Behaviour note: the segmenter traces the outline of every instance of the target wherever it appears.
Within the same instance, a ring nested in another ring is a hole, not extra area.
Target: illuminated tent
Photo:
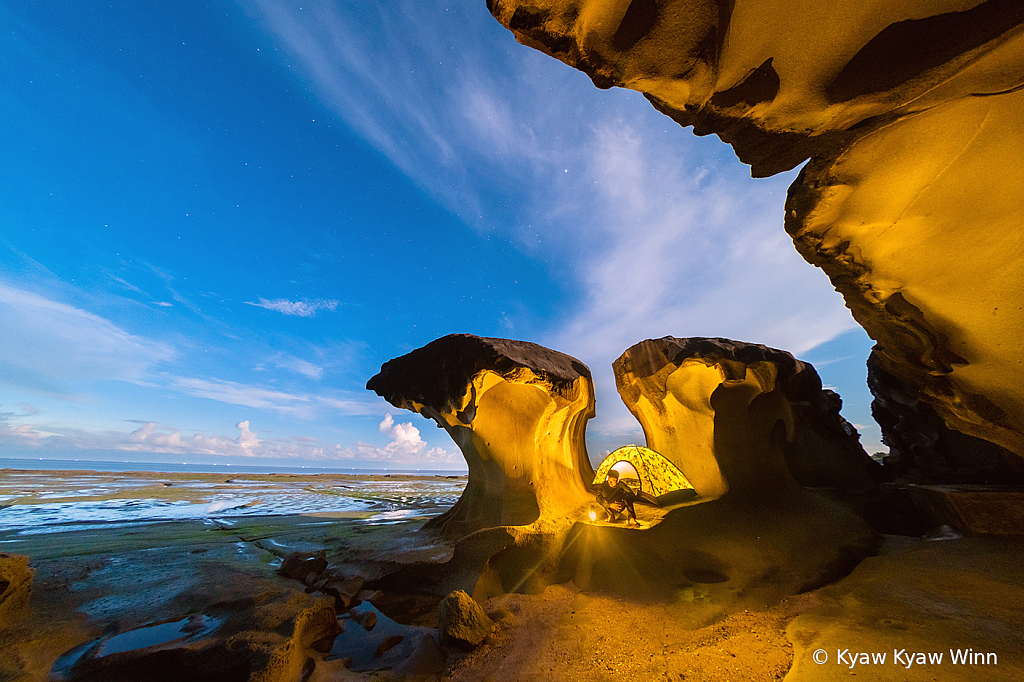
[[[640,499],[659,506],[665,506],[689,500],[697,496],[696,491],[678,467],[662,455],[646,447],[633,445],[628,445],[615,450],[604,459],[597,469],[593,485],[598,486],[602,484],[610,470],[615,470],[619,475],[620,480],[630,486]]]

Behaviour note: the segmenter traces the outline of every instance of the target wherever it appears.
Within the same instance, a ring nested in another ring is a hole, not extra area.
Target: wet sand
[[[466,477],[314,475],[245,475],[229,479],[222,474],[66,472],[4,470],[0,472],[0,552],[28,556],[34,571],[30,602],[30,627],[22,627],[16,646],[10,633],[0,637],[0,679],[43,680],[63,655],[116,634],[205,614],[230,612],[223,604],[253,602],[257,597],[280,601],[307,597],[302,584],[276,574],[284,555],[325,550],[334,570],[370,578],[402,561],[445,561],[451,550],[418,531],[425,519],[448,508],[460,495]],[[351,656],[369,644],[354,642]],[[389,667],[402,652],[398,650],[382,666]]]
[[[444,672],[425,679],[472,681],[558,680],[588,682],[635,680],[769,680],[890,679],[898,672],[910,680],[1024,680],[1024,638],[1016,624],[1024,608],[1024,546],[1017,540],[962,537],[933,542],[889,535],[880,553],[834,584],[772,604],[757,603],[729,592],[727,583],[678,590],[671,598],[644,601],[605,592],[583,592],[571,583],[550,586],[538,593],[498,595],[482,604],[498,625],[473,653],[448,650]],[[27,620],[15,633],[0,634],[0,679],[41,682],[66,667],[75,654],[128,633],[127,645],[191,623],[200,628],[247,619],[272,607],[285,621],[324,598],[277,574],[282,558],[293,551],[325,551],[333,572],[373,579],[415,562],[444,563],[453,549],[431,534],[419,532],[424,519],[444,509],[438,491],[459,481],[387,477],[238,477],[261,485],[257,499],[296,500],[297,489],[316,498],[323,491],[353,485],[346,499],[368,499],[352,511],[318,503],[307,513],[267,514],[269,503],[226,509],[209,507],[231,495],[247,500],[252,483],[226,480],[222,475],[154,474],[83,474],[96,479],[84,486],[80,473],[46,472],[56,482],[52,490],[28,489],[18,498],[24,506],[119,500],[164,500],[183,505],[206,505],[207,516],[155,521],[140,518],[60,521],[0,529],[0,551],[29,556],[35,571]],[[394,672],[432,625],[404,626],[366,602],[338,618],[345,630],[305,673],[309,680],[399,679]],[[813,652],[825,649],[834,660],[841,649],[892,651],[907,646],[922,650],[964,648],[998,653],[998,666],[935,665],[906,670],[889,665],[851,669],[834,661],[816,664]],[[371,653],[386,637],[402,633],[403,643],[377,660]],[[373,611],[380,624],[370,632],[355,622],[354,614]],[[10,496],[11,472],[2,472],[0,484]],[[15,483],[42,480],[14,476]]]
[[[167,520],[204,519],[228,519],[246,516],[357,513],[356,517],[384,521],[425,513],[438,513],[456,502],[466,483],[466,476],[244,474],[233,477],[222,474],[136,472],[46,471],[0,469],[0,531],[16,530],[23,534],[74,529],[78,523],[134,524]]]

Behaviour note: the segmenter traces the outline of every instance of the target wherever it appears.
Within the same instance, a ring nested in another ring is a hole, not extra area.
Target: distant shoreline
[[[467,476],[469,472],[462,470],[391,468],[324,467],[304,466],[298,467],[237,464],[173,463],[71,459],[60,459],[0,458],[0,470],[35,472],[43,471],[60,472],[130,473],[205,474],[298,475],[307,476],[328,475],[377,476],[417,476],[434,477]]]

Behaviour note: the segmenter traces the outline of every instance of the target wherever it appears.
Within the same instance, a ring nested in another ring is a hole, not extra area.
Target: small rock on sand
[[[399,644],[403,641],[404,637],[399,635],[393,635],[386,638],[377,648],[374,654],[374,658],[381,658],[385,653]]]
[[[451,592],[438,606],[439,620],[438,628],[441,644],[445,646],[453,644],[463,648],[473,648],[479,645],[489,634],[494,624],[476,601],[462,590]]]

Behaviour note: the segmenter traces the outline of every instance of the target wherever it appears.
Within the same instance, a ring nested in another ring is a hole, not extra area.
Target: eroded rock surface
[[[584,423],[594,409],[588,370],[570,357],[530,344],[462,335],[443,338],[386,365],[368,385],[394,404],[431,416],[450,432],[470,462],[470,481],[458,505],[435,521],[457,539],[451,560],[441,564],[410,566],[371,583],[386,593],[399,584],[416,585],[423,593],[444,596],[455,590],[470,592],[477,601],[510,592],[539,593],[552,583],[573,580],[577,585],[620,593],[655,594],[684,585],[722,583],[723,604],[737,605],[732,594],[740,591],[770,600],[816,586],[843,574],[877,546],[873,531],[860,517],[838,504],[797,484],[787,466],[785,448],[801,430],[814,435],[812,464],[802,474],[812,477],[853,469],[870,484],[871,461],[858,446],[856,432],[844,430],[836,401],[823,392],[815,370],[783,351],[720,339],[663,339],[639,343],[614,364],[620,394],[643,426],[649,445],[680,467],[702,498],[664,509],[657,527],[638,530],[586,523],[582,512],[595,503],[584,483],[594,478],[582,443]],[[509,511],[534,509],[515,523]]]
[[[1013,0],[937,0],[897,4],[871,0],[833,4],[743,0],[488,0],[489,10],[523,42],[589,74],[598,87],[622,86],[643,92],[656,108],[701,136],[713,133],[731,145],[756,177],[770,175],[810,160],[789,192],[785,224],[802,256],[826,272],[856,318],[877,342],[878,364],[932,407],[948,426],[1024,455],[1024,365],[1021,361],[1024,314],[1019,295],[1024,288],[1024,167],[1019,162],[1024,150],[1024,5]]]
[[[563,578],[571,578],[577,586],[642,596],[670,594],[680,588],[698,591],[734,608],[741,597],[767,603],[839,578],[875,549],[877,538],[866,522],[841,504],[796,482],[787,464],[786,446],[814,444],[822,450],[797,453],[807,478],[841,478],[853,471],[852,479],[870,488],[878,466],[858,447],[856,432],[846,432],[831,411],[830,400],[813,368],[784,351],[724,339],[667,337],[635,344],[612,364],[621,397],[643,426],[648,445],[678,466],[702,496],[697,502],[671,509],[656,527],[637,532],[622,528],[578,524],[566,540],[562,558]]]
[[[174,641],[141,648],[106,653],[102,645],[87,649],[63,674],[64,678],[73,682],[128,680],[143,682],[161,682],[185,679],[214,682],[282,682],[303,679],[304,670],[315,668],[312,652],[330,650],[330,643],[339,631],[333,601],[299,593],[290,595],[264,594],[247,604],[213,605],[210,610],[231,608],[235,611],[222,616],[223,621],[210,636],[187,642]]]
[[[423,414],[445,429],[462,451],[469,467],[469,480],[462,496],[452,509],[429,523],[454,539],[481,529],[551,523],[563,524],[592,499],[584,484],[594,476],[585,446],[585,424],[594,415],[594,394],[590,369],[574,358],[530,342],[452,334],[384,364],[366,385],[393,405]]]
[[[991,442],[950,429],[928,403],[919,399],[915,391],[882,369],[877,355],[872,353],[868,361],[868,383],[873,395],[872,414],[881,427],[883,441],[890,449],[884,461],[887,469],[899,482],[929,484],[969,483],[974,484],[1009,484],[1024,485],[1024,462],[1013,453]]]
[[[636,343],[613,363],[618,390],[624,402],[643,427],[648,445],[680,468],[703,498],[717,498],[727,493],[741,497],[758,497],[794,490],[797,482],[812,487],[833,487],[862,492],[871,488],[882,473],[860,446],[856,430],[838,415],[841,402],[835,393],[823,390],[815,369],[781,350],[718,338],[664,338]]]

